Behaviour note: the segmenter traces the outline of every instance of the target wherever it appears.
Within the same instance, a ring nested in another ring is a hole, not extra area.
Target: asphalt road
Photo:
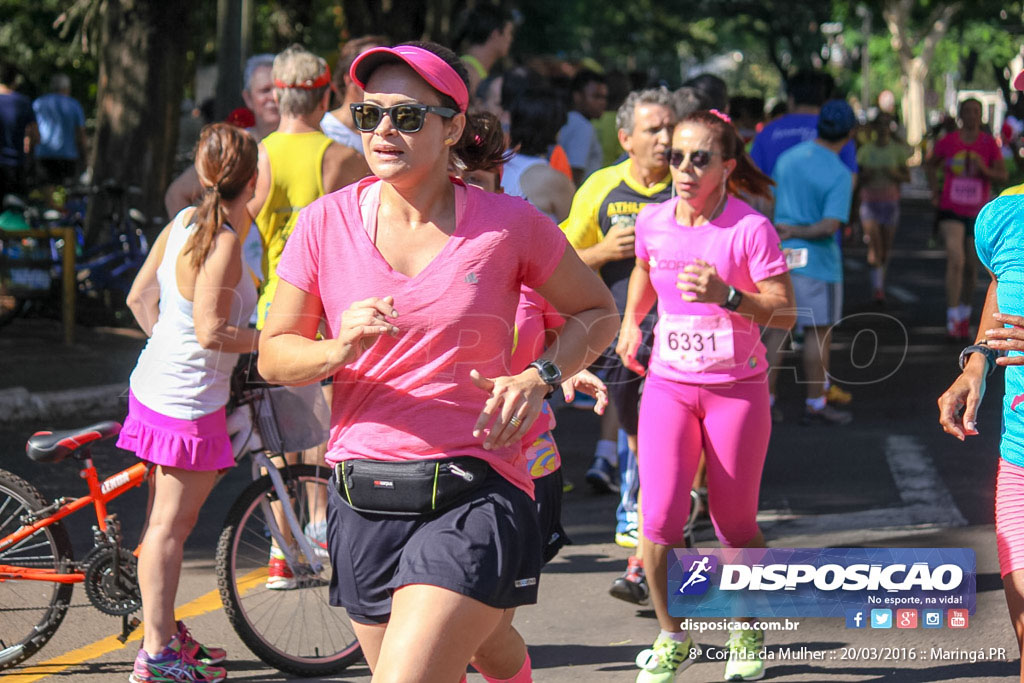
[[[778,547],[968,547],[977,551],[978,605],[967,630],[853,630],[840,619],[800,619],[796,630],[768,634],[767,644],[776,657],[767,670],[766,681],[992,681],[1013,679],[1018,669],[1016,647],[1004,604],[995,551],[992,504],[999,430],[998,398],[1002,382],[993,382],[979,421],[980,435],[963,444],[943,434],[937,424],[935,399],[955,376],[958,346],[944,342],[943,256],[927,245],[932,223],[927,206],[907,203],[891,271],[888,304],[883,310],[872,305],[862,246],[847,247],[846,320],[837,330],[833,372],[854,395],[854,423],[845,427],[801,427],[798,422],[803,390],[792,377],[781,382],[779,401],[787,419],[775,426],[763,480],[760,519],[770,545]],[[610,581],[622,571],[627,551],[611,544],[614,498],[591,494],[582,480],[596,436],[596,421],[589,413],[561,410],[558,432],[568,480],[577,485],[565,498],[565,527],[575,542],[544,570],[538,605],[520,610],[516,622],[530,646],[536,681],[630,681],[635,678],[634,655],[652,641],[658,630],[651,608],[636,608],[606,595]],[[11,681],[97,682],[126,678],[137,642],[91,658],[77,651],[118,632],[118,621],[94,611],[78,589],[70,614],[52,642],[23,667],[8,673]],[[229,505],[245,483],[247,472],[235,471],[218,485],[188,546],[178,603],[184,605],[216,589],[212,549]],[[23,456],[24,438],[35,429],[55,425],[18,424],[0,430],[0,466],[34,481],[48,498],[80,491],[82,485],[70,464],[35,466]],[[221,611],[212,607],[188,621],[198,638],[228,648],[230,677],[236,680],[289,681],[254,658],[235,635]],[[709,654],[679,678],[694,681],[721,680],[723,664],[715,660],[725,636],[711,632],[697,638]],[[128,540],[137,537],[143,496],[137,491],[117,502]],[[96,465],[107,474],[131,463],[131,456],[105,446],[97,450]],[[91,536],[87,519],[70,527],[77,554],[86,552]],[[331,680],[369,681],[368,670],[360,665]],[[707,524],[699,535],[700,544],[715,545]],[[986,283],[981,281],[975,297],[979,308]],[[970,653],[981,649],[984,657],[972,662]]]

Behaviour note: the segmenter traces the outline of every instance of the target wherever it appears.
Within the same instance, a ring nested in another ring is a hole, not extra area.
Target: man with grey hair
[[[40,139],[34,151],[45,181],[51,184],[62,183],[75,176],[81,169],[80,161],[84,155],[85,145],[85,120],[83,110],[79,102],[70,96],[71,86],[70,78],[64,72],[52,75],[49,93],[38,98],[31,104],[36,118]]]
[[[596,171],[581,186],[574,197],[569,216],[560,226],[585,263],[597,270],[614,295],[620,315],[624,312],[629,278],[635,262],[634,226],[637,215],[646,205],[667,200],[672,194],[668,163],[671,133],[676,118],[671,94],[666,88],[635,91],[628,95],[616,116],[619,142],[629,157],[625,161]],[[618,544],[632,548],[637,546],[638,524],[636,509],[636,437],[641,377],[624,367],[615,352],[614,342],[594,365],[606,380],[615,411],[607,411],[593,462],[585,478],[598,491],[620,491],[622,498],[619,511],[615,539]],[[628,448],[624,458],[618,458],[619,423],[622,427]],[[645,343],[649,349],[653,323],[647,322]],[[615,475],[614,459],[620,461],[621,483]]]
[[[241,94],[246,107],[254,113],[255,125],[248,130],[259,141],[277,129],[280,119],[280,115],[273,94],[273,80],[271,75],[275,54],[264,53],[252,56],[246,62],[243,74],[244,87]]]

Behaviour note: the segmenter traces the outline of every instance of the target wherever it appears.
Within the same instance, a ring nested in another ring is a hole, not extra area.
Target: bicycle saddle
[[[103,421],[83,428],[51,432],[47,431],[40,431],[31,436],[26,444],[26,452],[29,458],[36,462],[43,463],[54,463],[59,462],[71,455],[80,448],[91,442],[108,438],[118,435],[121,429],[121,424],[114,421]]]

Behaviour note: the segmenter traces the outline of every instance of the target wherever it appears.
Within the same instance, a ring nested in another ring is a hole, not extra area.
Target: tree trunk
[[[886,0],[882,13],[890,33],[892,46],[899,57],[901,66],[904,98],[902,105],[905,125],[907,129],[907,141],[915,150],[915,155],[911,162],[916,164],[920,156],[920,144],[924,138],[926,129],[925,87],[931,61],[938,43],[947,32],[951,21],[963,6],[962,0],[941,0],[934,3],[931,14],[924,22],[919,36],[912,35],[910,24],[914,0]],[[915,48],[920,44],[919,54],[915,55]]]
[[[113,181],[125,187],[132,185],[140,187],[142,192],[134,203],[150,216],[163,214],[163,195],[169,183],[177,138],[187,42],[183,37],[189,35],[188,19],[193,9],[193,0],[107,0],[100,41],[96,131],[93,138],[91,164],[94,182]],[[87,236],[95,237],[101,229],[107,209],[90,201]]]
[[[919,57],[915,57],[905,69],[904,86],[902,105],[903,116],[907,132],[907,142],[916,150],[925,137],[926,129],[925,89],[928,72],[928,65]]]

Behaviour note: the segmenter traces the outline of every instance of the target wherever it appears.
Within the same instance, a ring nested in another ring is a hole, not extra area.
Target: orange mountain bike
[[[227,617],[240,638],[258,657],[271,666],[301,676],[323,676],[339,672],[361,658],[358,642],[344,611],[329,606],[330,561],[317,527],[322,528],[329,470],[325,465],[283,465],[276,457],[283,450],[273,417],[271,389],[261,386],[236,393],[229,421],[236,461],[249,454],[254,481],[237,497],[225,520],[216,554],[218,584]],[[150,464],[141,462],[102,480],[92,462],[91,446],[118,435],[121,424],[107,420],[79,430],[37,433],[29,439],[25,452],[35,462],[51,466],[69,459],[79,463],[89,494],[72,499],[64,497],[48,502],[31,483],[0,469],[0,671],[35,655],[52,637],[67,614],[74,584],[83,584],[89,602],[103,613],[122,617],[121,642],[125,642],[140,620],[128,617],[140,609],[136,553],[124,546],[117,517],[106,510],[109,502],[147,480]],[[82,560],[76,560],[62,519],[91,505],[95,512],[94,545]],[[268,569],[272,552],[288,564],[289,582],[271,580]]]

